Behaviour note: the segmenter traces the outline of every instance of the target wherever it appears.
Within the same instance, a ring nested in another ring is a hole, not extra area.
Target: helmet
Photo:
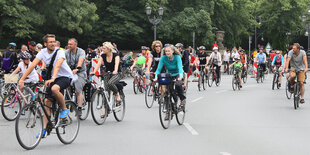
[[[21,52],[18,56],[18,58],[23,59],[30,59],[31,57],[31,55],[27,52]]]
[[[218,47],[216,46],[212,48],[214,49],[212,50],[218,50]]]
[[[165,47],[173,45],[168,43],[163,46]]]
[[[12,42],[8,44],[11,46],[12,46],[16,47],[16,43]]]
[[[182,43],[178,43],[174,46],[177,47],[183,48],[183,44]]]
[[[205,46],[201,46],[197,49],[202,50],[206,50]]]
[[[148,47],[144,46],[141,46],[141,50],[148,50]]]

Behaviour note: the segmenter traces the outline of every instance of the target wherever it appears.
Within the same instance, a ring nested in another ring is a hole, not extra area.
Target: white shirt
[[[239,53],[237,52],[233,52],[232,55],[234,62],[235,60],[235,59],[240,57]]]
[[[217,65],[220,66],[221,66],[222,62],[221,59],[221,55],[218,51],[217,53],[213,52],[212,52],[210,56],[211,61],[212,63]],[[213,63],[212,61],[213,59]]]
[[[224,61],[229,61],[229,60],[231,53],[225,52],[224,53]]]
[[[36,57],[41,60],[43,60],[46,65],[46,66],[50,66],[49,65],[51,61],[52,57],[57,49],[56,47],[54,51],[54,52],[50,54],[47,49],[48,48],[44,48],[38,53]],[[62,77],[66,77],[73,78],[73,74],[72,71],[68,65],[66,61],[64,61],[63,62],[60,68],[56,77],[57,78]],[[65,53],[65,51],[60,49],[59,49],[56,56],[54,61],[53,66],[55,66],[58,59],[63,58],[65,60],[66,60]],[[53,74],[53,71],[54,67],[53,67],[52,72]]]
[[[37,70],[33,70],[28,76],[26,80],[25,81],[26,83],[33,82],[37,82],[39,81],[39,77],[36,71]],[[21,73],[24,74],[28,67],[25,67],[25,66],[24,62],[20,62],[18,65],[18,66],[21,70]],[[31,64],[31,62],[29,62],[28,66],[32,65]]]

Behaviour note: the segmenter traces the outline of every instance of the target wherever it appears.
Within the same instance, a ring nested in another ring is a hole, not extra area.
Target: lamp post
[[[255,50],[257,50],[257,28],[255,24],[255,39],[254,37],[255,41]],[[258,23],[260,26],[261,22],[261,18],[255,17],[256,22],[258,19]]]
[[[287,36],[286,41],[286,48],[288,51],[289,45],[289,36],[292,34],[290,32],[286,32],[286,38]]]
[[[309,63],[310,59],[310,33],[309,35],[310,31],[310,24],[307,20],[307,19],[306,15],[303,15],[302,17],[302,21],[307,25],[305,25],[306,33],[307,37],[308,35],[308,49],[306,53],[307,53],[308,64],[308,68],[309,68],[310,62]],[[308,15],[310,15],[310,2],[309,4],[309,8],[307,12]]]
[[[155,14],[152,19],[151,15],[152,11],[151,7],[147,7],[146,10],[146,14],[150,23],[153,24],[154,28],[154,40],[156,40],[156,28],[157,26],[160,22],[162,18],[164,11],[165,10],[161,7],[158,8],[158,12],[159,18],[156,18]]]

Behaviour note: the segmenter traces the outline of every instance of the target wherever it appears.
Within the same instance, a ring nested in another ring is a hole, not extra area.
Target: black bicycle
[[[295,109],[299,108],[300,100],[301,93],[300,90],[300,84],[297,79],[298,79],[299,76],[298,76],[300,72],[305,72],[303,71],[298,71],[294,70],[293,72],[297,73],[296,74],[296,76],[294,80],[294,84],[293,88],[294,88],[293,94],[294,100],[294,109]]]
[[[198,80],[198,90],[201,91],[202,89],[205,90],[205,84],[208,78],[207,74],[205,72],[205,65],[199,65],[199,71],[200,69]]]
[[[154,101],[158,100],[160,95],[159,91],[159,87],[157,82],[153,81],[153,79],[150,79],[150,82],[148,86],[147,84],[147,88],[145,92],[145,102],[147,107],[150,108],[153,106]],[[151,72],[152,76],[153,78],[154,76],[153,72],[152,74]]]
[[[262,64],[258,65],[257,72],[256,80],[258,84],[260,80],[263,84],[263,82],[265,77],[264,76],[264,71],[262,65],[260,65]]]
[[[280,72],[279,71],[279,67],[276,67],[276,70],[273,71],[274,74],[272,84],[272,90],[274,90],[275,86],[278,90],[280,88],[280,84],[279,77],[282,76]]]
[[[53,129],[55,129],[57,136],[61,142],[65,144],[69,144],[73,142],[76,138],[78,134],[80,125],[80,121],[78,117],[77,112],[76,104],[71,101],[65,101],[66,108],[70,111],[67,117],[61,119],[59,118],[61,107],[54,101],[51,107],[44,105],[44,96],[47,94],[40,91],[37,93],[31,92],[32,99],[30,104],[25,105],[18,114],[15,125],[15,131],[17,139],[20,145],[25,149],[30,150],[35,148],[39,143],[43,135],[43,115],[48,116],[47,119],[48,123],[46,129],[47,135],[51,134]],[[51,115],[49,116],[45,108],[49,108],[51,111]]]
[[[291,99],[293,93],[290,91],[290,83],[289,79],[287,79],[285,88],[286,92],[286,95],[287,99]]]
[[[235,68],[234,74],[232,80],[232,87],[235,92],[236,89],[240,90],[240,87],[239,74],[236,70],[238,70],[238,68]],[[240,66],[239,69],[241,70]]]
[[[181,107],[181,103],[178,98],[176,92],[174,88],[175,84],[175,79],[168,73],[160,73],[158,77],[158,82],[160,86],[164,86],[165,87],[165,91],[163,96],[159,99],[159,115],[161,124],[164,129],[165,129],[169,128],[171,120],[172,120],[174,114],[175,114],[177,123],[180,125],[184,124],[186,110],[185,112],[185,105]]]
[[[246,83],[247,81],[248,73],[246,69],[245,70],[244,65],[242,65],[242,71],[241,76],[243,83]]]

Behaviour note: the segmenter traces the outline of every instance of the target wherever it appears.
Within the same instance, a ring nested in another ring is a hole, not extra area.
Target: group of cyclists
[[[138,74],[143,77],[143,88],[146,89],[151,82],[158,82],[164,84],[161,80],[162,73],[168,74],[174,82],[174,88],[178,98],[180,99],[180,108],[185,108],[187,95],[184,91],[187,86],[189,76],[195,71],[198,78],[200,71],[204,71],[207,76],[211,68],[215,71],[216,79],[215,83],[219,83],[221,78],[221,66],[224,65],[224,73],[232,70],[238,74],[240,85],[242,88],[241,75],[242,71],[247,71],[249,66],[257,63],[266,73],[267,56],[263,48],[259,48],[259,53],[252,55],[249,60],[245,51],[241,48],[237,49],[227,50],[221,54],[217,45],[213,46],[211,54],[208,53],[205,46],[200,46],[195,50],[191,48],[185,49],[183,43],[177,43],[176,45],[168,44],[163,45],[161,41],[157,40],[152,42],[151,49],[146,46],[141,46],[140,52],[134,56],[134,52],[130,52],[122,58],[115,44],[109,42],[105,42],[100,46],[90,45],[86,52],[81,48],[79,48],[77,39],[73,38],[68,39],[68,44],[66,49],[60,48],[55,35],[51,34],[46,34],[43,39],[45,49],[41,47],[37,52],[37,44],[32,41],[29,44],[29,51],[21,50],[17,55],[15,43],[10,43],[7,51],[4,55],[2,62],[2,68],[7,73],[13,70],[12,74],[16,74],[20,71],[21,75],[18,83],[21,90],[24,88],[25,83],[41,81],[37,71],[41,71],[41,76],[45,82],[46,90],[45,103],[47,114],[51,116],[50,108],[53,102],[57,101],[61,109],[59,117],[61,119],[66,118],[71,111],[65,106],[65,98],[62,91],[73,84],[77,98],[77,105],[78,115],[82,114],[82,106],[84,99],[83,90],[89,76],[98,74],[98,70],[103,76],[104,88],[113,92],[116,98],[115,101],[116,107],[121,105],[122,103],[117,84],[123,77],[122,71],[121,67],[129,67],[133,75]],[[294,43],[288,53],[282,56],[282,51],[278,50],[273,50],[270,55],[271,64],[274,70],[278,70],[281,74],[287,73],[286,78],[290,80],[290,86],[294,86],[294,80],[297,75],[300,85],[301,96],[300,103],[304,103],[304,94],[305,90],[304,83],[308,66],[307,59],[305,51],[301,49],[299,44]],[[43,133],[38,136],[46,137],[46,129],[49,116],[44,115],[43,128]],[[98,63],[92,67],[90,61],[97,58]],[[281,86],[281,75],[279,81]]]

